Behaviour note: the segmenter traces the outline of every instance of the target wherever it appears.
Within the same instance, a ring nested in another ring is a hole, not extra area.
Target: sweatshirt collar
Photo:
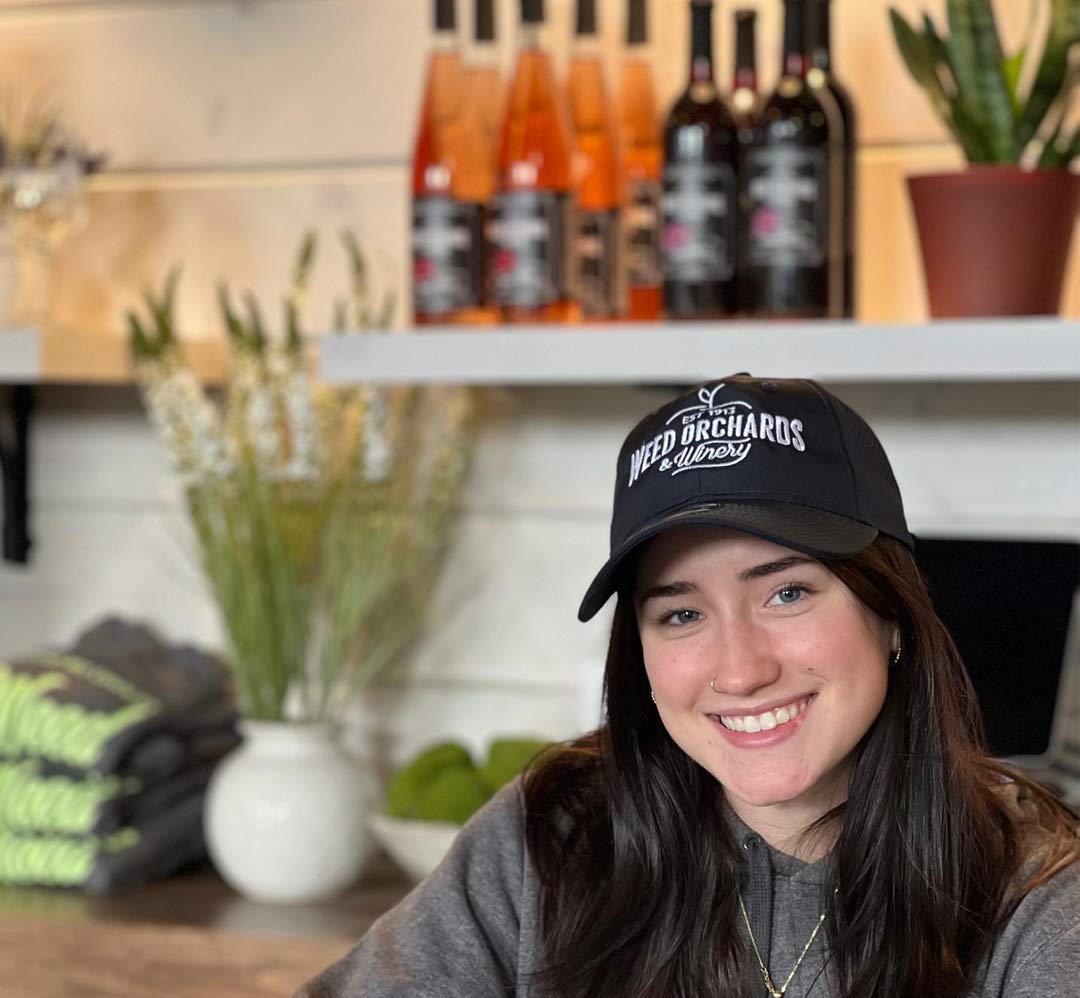
[[[806,883],[822,884],[825,876],[825,865],[824,858],[808,863],[775,848],[768,844],[761,835],[744,823],[725,798],[723,805],[723,814],[731,830],[745,862],[747,845],[765,848],[768,852],[773,872],[777,876]]]

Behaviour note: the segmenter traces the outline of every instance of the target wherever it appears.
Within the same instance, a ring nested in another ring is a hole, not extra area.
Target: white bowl
[[[462,826],[450,823],[396,818],[377,813],[371,819],[371,829],[376,840],[399,866],[415,881],[421,880],[434,870],[445,856]]]

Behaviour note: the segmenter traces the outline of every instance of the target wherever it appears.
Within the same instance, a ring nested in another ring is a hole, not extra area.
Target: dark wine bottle
[[[662,228],[663,306],[668,318],[696,319],[729,315],[736,309],[737,191],[736,173],[738,152],[735,120],[716,87],[713,67],[712,0],[691,0],[691,54],[688,86],[672,107],[665,121],[661,208]]]
[[[808,0],[807,45],[811,66],[808,72],[808,79],[812,86],[824,86],[836,104],[843,127],[843,202],[842,249],[844,260],[844,280],[843,313],[845,317],[854,317],[856,310],[855,283],[856,207],[857,175],[857,117],[853,101],[848,90],[837,80],[832,66],[831,47],[831,0]]]
[[[732,94],[732,105],[737,127],[738,149],[738,176],[742,176],[746,167],[745,152],[753,143],[757,109],[759,102],[756,51],[756,11],[748,9],[735,10],[735,52]],[[741,307],[746,300],[745,251],[744,240],[740,240],[737,249],[737,277],[738,283],[737,300]]]
[[[824,90],[811,87],[807,80],[809,64],[805,51],[805,0],[785,0],[782,78],[759,112],[752,142],[745,154],[741,182],[741,204],[744,211],[744,305],[753,315],[783,317],[841,316],[843,299],[843,263],[840,234],[840,214],[835,203],[839,161],[841,124],[834,104]]]

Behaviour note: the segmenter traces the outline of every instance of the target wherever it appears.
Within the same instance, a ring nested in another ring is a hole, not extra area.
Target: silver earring
[[[897,665],[900,659],[902,651],[902,647],[899,643],[892,658],[892,665]]]
[[[715,676],[710,680],[709,685],[710,689],[715,693],[718,693],[714,686]]]
[[[650,696],[652,700],[653,703],[656,704],[656,700],[655,693],[654,691],[650,690]]]

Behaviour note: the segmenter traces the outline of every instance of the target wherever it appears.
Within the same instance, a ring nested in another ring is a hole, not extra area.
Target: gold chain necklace
[[[742,898],[741,891],[738,895],[740,908],[757,961],[767,989],[772,998],[783,998],[784,995],[818,933],[827,913],[823,910],[810,936],[781,988],[777,989],[758,949],[750,924],[746,908]]]

